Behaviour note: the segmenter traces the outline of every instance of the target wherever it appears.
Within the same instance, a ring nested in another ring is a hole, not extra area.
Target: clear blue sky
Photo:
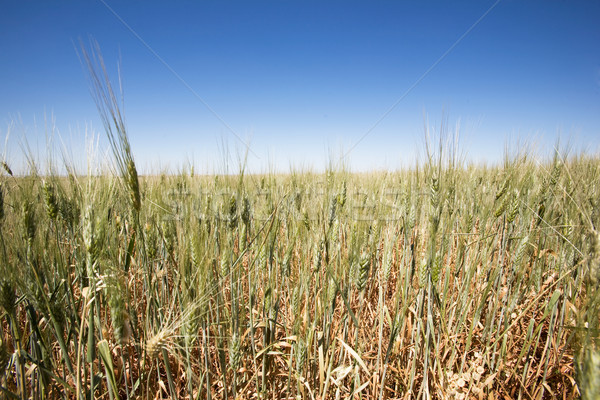
[[[44,122],[54,118],[54,143],[58,148],[61,140],[75,162],[83,165],[86,133],[100,136],[99,149],[107,149],[103,131],[77,51],[80,38],[88,45],[90,36],[98,41],[111,74],[115,77],[119,58],[125,98],[125,114],[131,143],[139,169],[147,171],[168,167],[174,170],[192,161],[200,172],[222,171],[225,163],[235,170],[237,155],[246,148],[222,121],[251,146],[247,164],[252,171],[265,171],[272,167],[287,172],[290,166],[320,169],[352,148],[346,163],[356,171],[410,165],[423,147],[425,117],[435,131],[445,118],[451,131],[460,123],[461,148],[469,160],[494,162],[502,158],[505,146],[523,139],[542,147],[554,144],[558,135],[578,149],[598,152],[600,140],[600,2],[584,0],[501,1],[401,100],[402,96],[496,1],[243,1],[105,1],[221,118],[217,118],[100,0],[78,1],[2,0],[0,6],[0,135],[11,133],[7,144],[0,147],[8,162],[19,166],[23,161],[22,143],[26,140],[43,167],[49,129]],[[358,142],[395,102],[396,106],[374,129]]]

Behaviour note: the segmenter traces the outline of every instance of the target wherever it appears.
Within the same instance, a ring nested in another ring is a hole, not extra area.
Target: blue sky
[[[354,170],[391,169],[411,165],[423,149],[425,124],[436,132],[444,120],[451,132],[458,126],[462,150],[468,160],[494,162],[502,159],[505,147],[528,141],[543,153],[560,137],[575,149],[598,153],[600,141],[600,2],[577,0],[488,1],[258,1],[254,2],[182,1],[15,1],[3,0],[0,9],[0,134],[10,139],[0,147],[7,163],[18,166],[23,164],[23,143],[27,143],[43,169],[49,135],[56,147],[64,147],[74,163],[85,167],[86,137],[98,137],[100,153],[108,147],[77,51],[80,38],[88,46],[90,37],[98,41],[111,75],[116,79],[119,60],[124,92],[124,112],[137,165],[144,171],[175,170],[193,162],[197,171],[222,173],[228,164],[231,173],[249,142],[248,168],[255,172],[295,168],[320,170],[346,153],[345,163]],[[107,7],[111,9],[169,65],[165,66]],[[424,77],[425,72],[470,29],[469,33]],[[55,152],[56,162],[61,163],[60,149]]]

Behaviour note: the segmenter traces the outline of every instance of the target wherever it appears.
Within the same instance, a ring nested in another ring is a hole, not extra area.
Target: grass
[[[515,398],[575,398],[581,390],[597,393],[598,283],[598,190],[600,160],[583,156],[563,160],[558,156],[546,165],[520,158],[494,168],[427,165],[417,170],[362,176],[342,172],[272,176],[164,176],[139,179],[140,205],[138,209],[118,176],[61,177],[32,175],[16,178],[6,175],[2,180],[2,391],[23,398],[145,397],[244,398],[258,396],[282,398],[391,398],[486,398],[490,394]]]
[[[116,173],[60,176],[35,172],[15,178],[7,160],[0,182],[0,391],[4,397],[24,399],[153,398],[226,399],[249,398],[379,399],[394,398],[456,399],[473,398],[596,398],[600,395],[598,338],[599,326],[600,220],[599,157],[556,155],[542,164],[525,155],[507,159],[500,167],[467,166],[444,154],[444,146],[428,152],[427,163],[405,171],[359,175],[332,169],[323,174],[193,176],[182,174],[139,178],[112,88],[95,74],[94,57],[87,57],[106,130],[116,159]]]

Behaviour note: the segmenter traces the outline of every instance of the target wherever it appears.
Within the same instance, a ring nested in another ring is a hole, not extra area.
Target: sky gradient
[[[0,7],[0,134],[10,137],[1,147],[3,158],[17,169],[24,164],[23,147],[28,145],[43,170],[48,137],[53,141],[55,162],[60,165],[62,147],[72,163],[85,168],[86,140],[96,136],[101,157],[106,152],[107,144],[80,58],[80,40],[89,48],[91,37],[98,42],[115,85],[119,62],[124,96],[124,113],[136,162],[142,172],[177,171],[191,163],[202,172],[235,172],[248,142],[247,166],[251,172],[288,171],[292,168],[321,170],[347,153],[344,164],[354,170],[392,169],[411,165],[423,149],[426,126],[436,133],[444,120],[450,133],[458,129],[461,149],[467,160],[492,163],[502,159],[506,146],[517,149],[518,143],[530,143],[543,153],[551,149],[559,136],[576,150],[598,153],[600,140],[600,2],[552,0],[362,2],[262,1],[255,2],[179,1],[2,1]]]

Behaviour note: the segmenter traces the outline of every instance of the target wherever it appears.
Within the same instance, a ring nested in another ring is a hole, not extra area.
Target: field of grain
[[[124,158],[123,175],[58,176],[34,174],[14,178],[5,163],[0,192],[1,284],[1,390],[7,398],[365,398],[575,398],[582,390],[591,399],[598,394],[599,250],[600,160],[585,156],[566,158],[558,155],[544,164],[520,157],[493,168],[462,166],[433,157],[427,165],[401,172],[360,175],[339,171],[315,174],[212,176],[168,175],[138,178],[133,160]]]

